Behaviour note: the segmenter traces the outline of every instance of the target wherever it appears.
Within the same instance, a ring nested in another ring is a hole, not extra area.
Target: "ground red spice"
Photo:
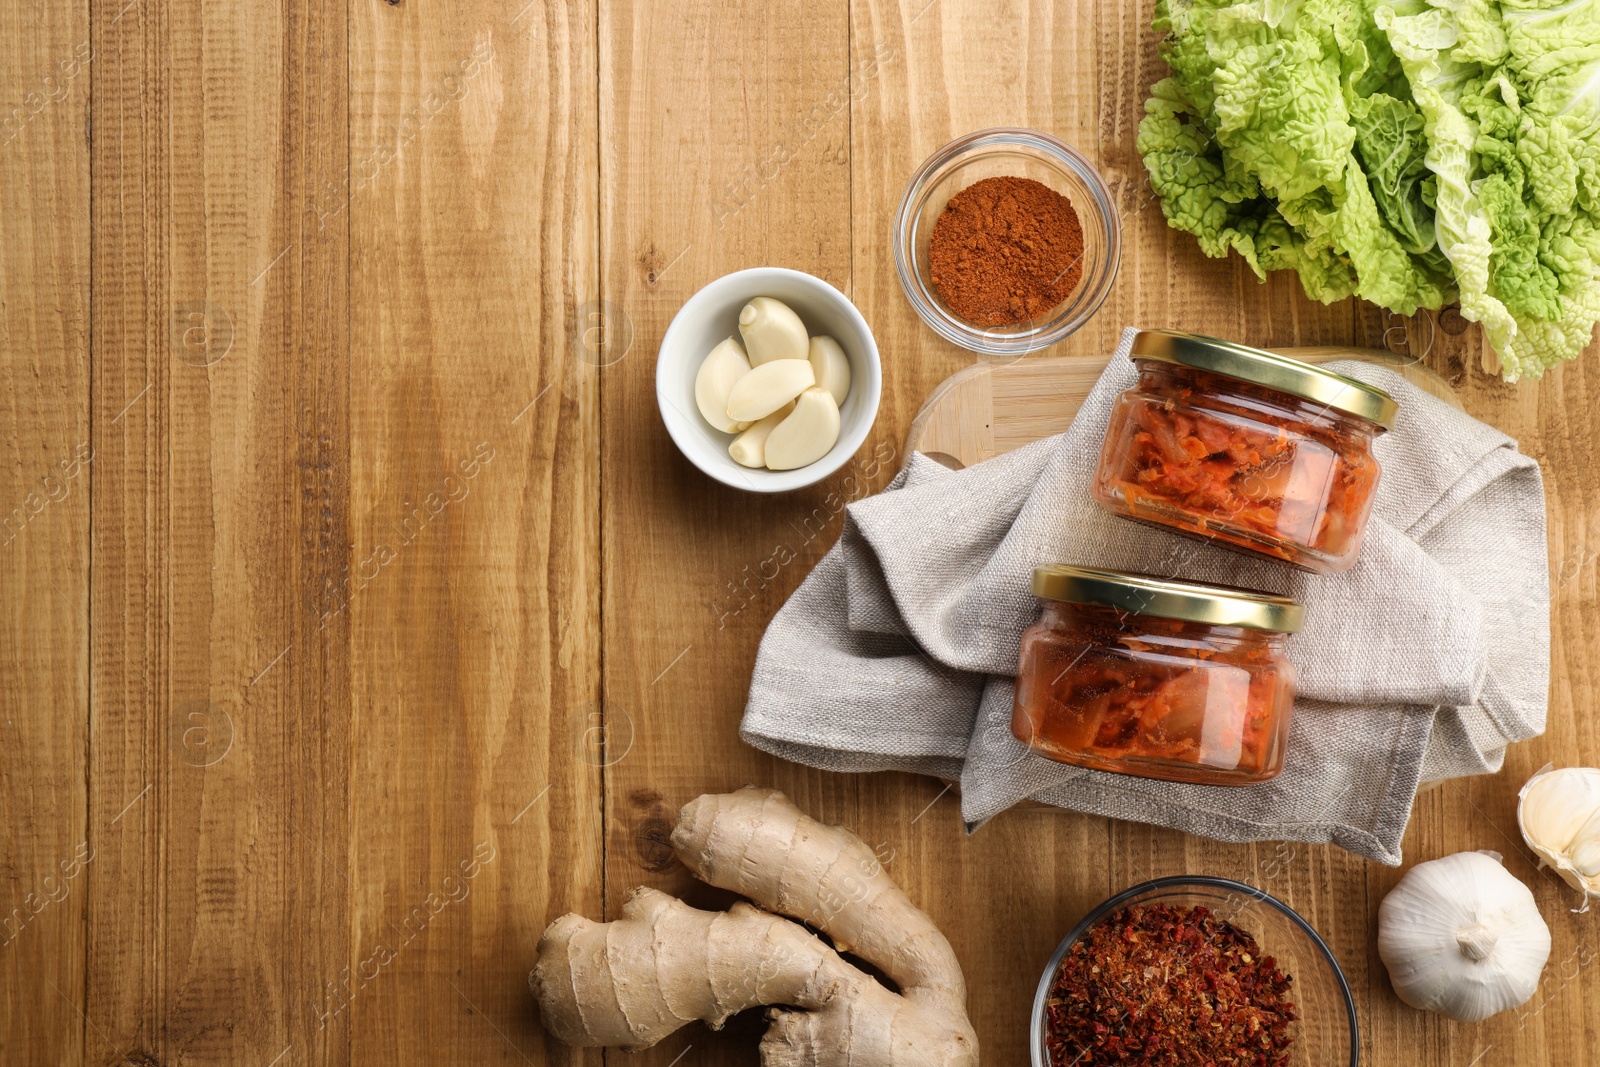
[[[975,325],[988,327],[1012,325],[1034,319],[1064,301],[1078,286],[1082,278],[1084,246],[1081,223],[1069,199],[1033,179],[1006,176],[979,180],[950,199],[931,231],[929,256],[931,281],[952,312]]]
[[[1286,998],[1292,980],[1281,972],[1272,957],[1262,957],[1253,937],[1201,907],[1136,905],[1106,917],[1075,944],[1064,959],[1045,1008],[1051,1067],[1103,1067],[1107,1065],[1140,1065],[1230,1067],[1284,1067],[1289,1061],[1289,1024],[1298,1017]]]

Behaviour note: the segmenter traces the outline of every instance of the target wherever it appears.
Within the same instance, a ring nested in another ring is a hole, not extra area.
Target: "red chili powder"
[[[987,327],[1012,325],[1036,318],[1062,302],[1078,287],[1082,276],[1084,247],[1081,223],[1069,199],[1044,184],[1031,179],[1007,176],[982,179],[952,197],[935,223],[930,238],[930,273],[933,284],[952,312],[975,325]]]
[[[1291,982],[1271,957],[1263,957],[1253,937],[1203,908],[1151,904],[1129,907],[1100,921],[1064,957],[1045,1009],[1051,1067],[1106,1067],[1110,1065],[1160,1065],[1164,1067],[1284,1067],[1289,1061],[1289,1024],[1298,1017],[1286,998]]]

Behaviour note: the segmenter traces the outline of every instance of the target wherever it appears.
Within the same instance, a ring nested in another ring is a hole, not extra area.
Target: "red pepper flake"
[[[1045,1010],[1051,1067],[1105,1067],[1109,1065],[1207,1065],[1211,1067],[1284,1067],[1289,1061],[1290,1025],[1297,1017],[1287,997],[1291,980],[1246,932],[1215,916],[1206,908],[1153,904],[1128,907],[1100,921],[1069,950],[1057,975]]]

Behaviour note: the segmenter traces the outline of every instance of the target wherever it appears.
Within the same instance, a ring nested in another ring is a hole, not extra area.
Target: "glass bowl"
[[[951,142],[933,154],[912,177],[898,209],[894,225],[894,244],[897,272],[909,300],[923,321],[943,338],[972,351],[991,356],[1018,356],[1055,344],[1082,326],[1102,305],[1116,277],[1120,253],[1120,221],[1107,188],[1095,167],[1078,151],[1050,135],[1019,128],[996,128],[974,132]],[[929,240],[933,227],[951,197],[983,178],[1014,176],[1036,180],[1068,198],[1077,214],[1083,230],[1084,258],[1081,282],[1065,301],[1033,320],[1005,327],[983,327],[965,321],[948,308],[932,284],[929,262]]]
[[[1292,979],[1289,996],[1299,1017],[1291,1026],[1293,1041],[1288,1050],[1290,1067],[1339,1067],[1344,1064],[1357,1067],[1359,1044],[1357,1016],[1351,991],[1338,963],[1326,944],[1307,922],[1285,904],[1260,889],[1229,879],[1201,876],[1177,876],[1148,881],[1113,896],[1088,914],[1063,940],[1044,971],[1033,1003],[1030,1046],[1033,1067],[1062,1067],[1050,1064],[1046,1044],[1046,1003],[1061,963],[1074,943],[1105,917],[1131,905],[1156,903],[1189,907],[1203,906],[1254,937],[1265,955],[1275,957],[1281,971]]]

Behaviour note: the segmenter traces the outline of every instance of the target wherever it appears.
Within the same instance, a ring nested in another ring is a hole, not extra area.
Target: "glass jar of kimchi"
[[[1325,574],[1347,570],[1356,561],[1381,471],[1371,447],[1375,438],[1393,425],[1398,405],[1386,392],[1342,375],[1275,354],[1209,338],[1165,331],[1144,331],[1136,336],[1131,354],[1139,370],[1138,385],[1119,396],[1113,408],[1093,488],[1095,499],[1112,512]]]
[[[1297,601],[1264,593],[1057,564],[1034,570],[1033,591],[1044,601],[1040,618],[1022,635],[1012,723],[1013,735],[1035,752],[1058,762],[1154,778],[1211,785],[1243,785],[1272,779],[1282,768],[1290,723],[1296,672],[1285,651],[1286,636],[1300,627],[1304,613]]]

